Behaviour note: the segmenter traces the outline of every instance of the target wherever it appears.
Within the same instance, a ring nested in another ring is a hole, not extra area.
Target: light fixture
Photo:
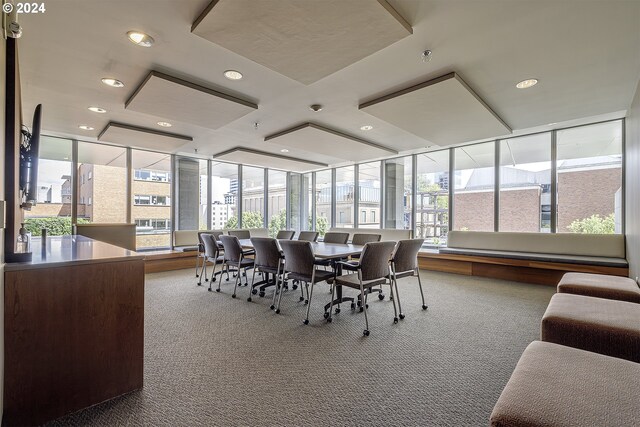
[[[163,121],[159,121],[158,123],[157,121],[157,125],[161,126],[162,127],[172,127],[172,124],[168,122]]]
[[[432,58],[432,51],[430,50],[426,50],[422,52],[421,55],[422,62],[430,62]]]
[[[141,32],[135,31],[130,31],[126,33],[128,37],[131,42],[143,47],[151,47],[154,42],[153,38],[147,34]]]
[[[548,126],[552,126],[557,124],[557,122],[552,122],[554,123],[548,123]]]
[[[318,112],[322,111],[323,108],[322,105],[318,104],[314,104],[309,106],[309,109],[314,112]]]
[[[516,84],[516,87],[520,89],[524,89],[529,88],[537,84],[539,80],[531,78],[533,79],[528,79],[521,81],[520,82]]]
[[[94,130],[94,127],[93,127],[86,125],[79,125],[78,127],[83,130],[85,130],[89,131]]]
[[[69,157],[63,157],[63,160],[69,160]]]
[[[100,107],[92,106],[87,108],[89,109],[89,110],[96,113],[106,113],[107,111],[107,110]]]
[[[124,83],[121,81],[116,79],[110,78],[102,78],[101,81],[106,85],[118,88],[124,87]]]
[[[238,71],[234,70],[226,70],[223,74],[225,75],[223,76],[230,80],[239,80],[243,78],[243,74]]]
[[[373,129],[373,126],[369,125],[364,125],[360,127],[360,130],[364,131],[368,131]]]
[[[283,153],[287,153],[290,151],[287,149],[281,149],[280,151]]]

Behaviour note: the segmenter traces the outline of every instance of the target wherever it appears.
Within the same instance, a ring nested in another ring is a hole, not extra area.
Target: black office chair
[[[324,235],[323,240],[324,243],[347,244],[349,237],[349,233],[341,232],[328,232]]]
[[[369,332],[367,312],[367,295],[364,290],[379,285],[385,284],[391,274],[390,265],[390,261],[396,244],[392,241],[386,242],[373,242],[365,244],[357,268],[357,274],[342,275],[335,278],[332,285],[332,293],[331,304],[327,321],[331,323],[334,294],[336,285],[344,286],[360,290],[360,299],[361,303],[360,310],[365,312],[365,328],[362,335],[369,336]],[[394,324],[398,321],[396,306],[394,300]],[[352,308],[356,309],[353,303]],[[391,292],[393,297],[393,288]]]
[[[202,265],[200,267],[200,260],[206,258],[205,251],[205,246],[202,238],[201,237],[202,234],[209,234],[213,235],[216,240],[216,243],[220,251],[219,256],[222,252],[222,245],[217,239],[224,231],[213,231],[211,232],[198,232],[198,248],[196,252],[196,277],[199,278],[197,285],[200,286],[201,284],[201,277],[204,273],[206,283],[209,279],[206,274],[206,262],[203,261]]]
[[[407,240],[400,240],[391,259],[391,271],[390,275],[392,292],[394,285],[398,304],[398,308],[400,312],[400,319],[404,319],[406,315],[402,312],[398,288],[397,279],[401,278],[417,276],[422,299],[422,309],[425,310],[428,308],[425,301],[419,270],[417,255],[422,246],[424,239],[409,239]]]
[[[246,258],[247,253],[243,251],[238,238],[235,236],[227,236],[223,235],[219,236],[224,248],[224,263],[228,268],[232,267],[236,269],[236,278],[232,298],[236,298],[236,293],[238,282],[242,280],[242,270],[246,274],[246,270],[254,267],[254,260],[250,258]],[[220,293],[220,282],[216,291]],[[245,277],[246,282],[244,286],[248,286],[248,281]]]
[[[284,257],[280,250],[277,240],[272,238],[267,238],[253,237],[251,239],[255,252],[254,270],[252,280],[252,289],[247,301],[252,302],[251,294],[258,294],[257,286],[260,286],[260,297],[264,296],[266,287],[271,286],[270,282],[262,284],[255,283],[255,275],[256,271],[267,274],[273,274],[275,289],[271,309],[275,309],[275,299],[280,285],[279,281],[279,277],[282,271],[282,266]]]
[[[210,285],[207,291],[212,291],[211,285],[216,280],[216,276],[224,273],[223,269],[217,272],[216,270],[217,265],[224,265],[224,258],[221,254],[222,251],[218,248],[217,240],[214,234],[203,233],[199,234],[204,246],[203,272],[206,279]],[[213,271],[210,279],[208,279],[206,269],[207,262],[213,263]],[[202,285],[199,281],[198,286]],[[228,271],[227,273],[227,280],[228,278]]]
[[[281,241],[280,244],[284,253],[284,273],[288,279],[298,280],[305,283],[305,287],[307,291],[307,299],[305,302],[307,305],[306,317],[303,323],[308,325],[309,313],[312,299],[314,284],[320,282],[325,281],[330,278],[334,277],[334,273],[329,271],[321,270],[316,268],[317,264],[310,241],[287,240],[287,241]],[[282,296],[282,291],[280,293],[276,310],[276,314],[280,312],[280,304]],[[309,283],[311,283],[311,288],[309,291]],[[304,292],[301,286],[301,292]]]
[[[301,241],[316,242],[318,238],[319,233],[314,231],[301,231],[298,236],[297,240]]]
[[[290,230],[280,230],[277,234],[276,239],[281,240],[292,240],[294,236],[295,232],[296,231]]]
[[[248,239],[252,236],[250,236],[250,231],[248,230],[243,230],[237,229],[239,230],[230,230],[228,231],[228,235],[237,237],[239,239]]]

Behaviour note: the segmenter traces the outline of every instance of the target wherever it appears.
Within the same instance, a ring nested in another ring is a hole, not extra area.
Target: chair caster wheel
[[[369,336],[370,332],[370,331],[365,329],[363,332],[364,337],[365,336]]]
[[[248,302],[251,302],[252,300],[251,296],[250,298],[249,296],[247,299]]]
[[[303,301],[304,299],[304,297],[299,297],[299,301]]]
[[[197,286],[201,286],[201,283],[199,282],[198,281]]]
[[[369,307],[368,304],[365,304],[365,306],[368,310]]]
[[[205,278],[205,282],[208,282],[210,280],[207,278]]]
[[[271,310],[274,310],[275,308],[274,304],[273,306],[272,304],[270,307]]]
[[[332,322],[332,318],[330,317],[329,317],[325,320],[327,320],[327,323],[331,323]]]
[[[393,300],[393,296],[390,296],[389,299],[391,302]]]
[[[393,321],[395,325],[396,324],[398,323],[398,318],[396,317],[395,316]]]
[[[404,314],[400,314],[399,317],[401,320],[405,318],[405,315]]]
[[[293,286],[292,284],[292,289],[295,290],[299,287],[298,286],[294,284]]]
[[[277,314],[280,314],[280,309],[278,309],[274,312]]]
[[[248,282],[244,284],[245,287],[248,286]]]
[[[195,277],[198,278],[199,276],[200,275],[196,274]]]
[[[379,300],[383,300],[385,299],[385,295],[381,293],[378,295]]]
[[[309,323],[309,320],[307,319],[306,319],[302,322],[306,325],[310,324]]]
[[[265,292],[260,292],[259,295],[259,297],[264,297],[265,296]]]
[[[307,305],[308,304],[308,300],[305,299],[304,304]]]
[[[426,305],[422,305],[422,309],[425,310],[429,307]]]
[[[208,292],[212,292],[212,288],[208,288]]]
[[[236,294],[232,294],[232,298],[236,298]]]
[[[351,310],[355,310],[356,306],[355,303],[351,303]]]
[[[216,281],[216,277],[214,277],[214,279],[213,277],[211,281],[214,282]]]
[[[254,289],[250,292],[254,295],[255,295],[259,292],[255,289]]]
[[[336,308],[335,310],[335,314],[336,314],[340,313],[341,309],[340,308]]]
[[[324,316],[325,319],[328,319],[329,318],[329,314],[328,312],[324,312],[323,316]]]
[[[362,307],[360,307],[359,310],[359,312],[363,312],[364,308]]]
[[[220,290],[221,289],[216,289],[216,293],[217,291],[219,294]]]

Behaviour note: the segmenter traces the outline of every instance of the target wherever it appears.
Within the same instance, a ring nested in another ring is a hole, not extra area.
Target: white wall
[[[627,246],[627,256],[630,266],[630,277],[635,278],[640,277],[640,81],[639,83],[631,107],[626,118],[625,161],[625,230]]]

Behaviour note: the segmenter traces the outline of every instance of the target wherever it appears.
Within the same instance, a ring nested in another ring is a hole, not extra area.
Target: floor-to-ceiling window
[[[243,222],[242,227],[246,229],[264,228],[264,169],[255,167],[242,166],[242,196],[243,200],[242,207],[243,212],[242,215]]]
[[[355,174],[353,165],[336,169],[336,181],[335,185],[336,199],[335,227],[340,228],[349,228],[354,227],[354,213],[355,181]]]
[[[557,131],[557,232],[610,234],[622,232],[622,121],[614,121]]]
[[[126,223],[127,202],[127,191],[126,149],[122,147],[83,142],[78,142],[78,157],[77,180],[78,189],[77,204],[77,217],[91,223]],[[146,197],[151,197],[155,194],[147,194]]]
[[[551,133],[542,133],[533,135],[508,139],[500,141],[500,181],[499,204],[499,231],[516,232],[551,232]]]
[[[397,158],[384,161],[384,202],[385,216],[383,228],[402,229],[411,229],[412,219],[412,156]]]
[[[362,163],[358,167],[358,182],[359,188],[358,197],[358,226],[361,228],[380,228],[380,211],[381,179],[380,174],[381,162]]]
[[[25,215],[25,227],[35,237],[40,235],[42,229],[46,228],[49,235],[68,235],[72,233],[71,209],[72,199],[72,141],[67,139],[43,136],[40,142],[36,204],[29,210],[24,211]]]
[[[238,195],[238,165],[213,161],[211,169],[211,191],[212,195],[211,208],[211,224],[213,230],[239,228],[238,219],[237,199]]]
[[[277,235],[278,231],[286,229],[286,198],[286,183],[287,173],[282,171],[274,170],[268,170],[268,215],[267,213],[269,234],[272,238]]]
[[[171,236],[171,188],[172,184],[171,165],[171,156],[167,154],[138,150],[132,150],[132,163],[133,173],[131,209],[132,220],[136,225],[136,240],[138,249],[165,248],[170,246]]]
[[[455,230],[484,231],[494,231],[494,191],[495,173],[494,169],[495,157],[495,142],[489,142],[461,147],[454,149],[455,168],[454,177],[454,215],[453,222]]]
[[[449,150],[441,150],[417,155],[416,164],[416,209],[415,232],[416,237],[425,239],[425,245],[439,246],[446,244],[446,239],[449,228],[449,187],[450,183],[449,170]]]
[[[316,230],[322,238],[331,226],[332,218],[332,206],[331,202],[332,194],[332,170],[324,170],[316,172],[315,200],[316,198]]]

